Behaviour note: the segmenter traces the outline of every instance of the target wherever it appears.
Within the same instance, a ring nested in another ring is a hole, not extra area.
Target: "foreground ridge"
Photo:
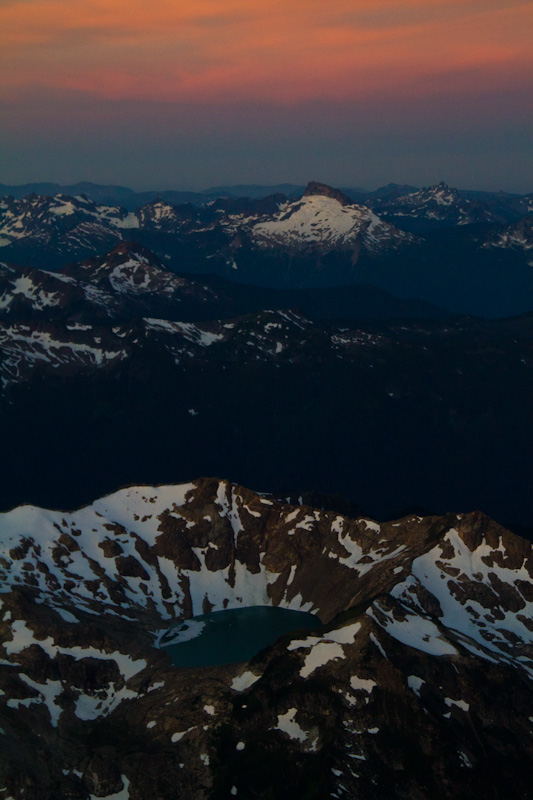
[[[526,797],[533,753],[531,738],[533,567],[532,545],[479,513],[424,518],[413,516],[383,524],[283,502],[218,479],[201,479],[185,485],[125,488],[72,513],[21,506],[0,516],[2,744],[1,784],[11,798],[119,798],[326,797]],[[156,641],[171,622],[206,612],[253,605],[269,605],[314,612],[324,625],[314,633],[287,635],[246,664],[192,669],[174,668]]]

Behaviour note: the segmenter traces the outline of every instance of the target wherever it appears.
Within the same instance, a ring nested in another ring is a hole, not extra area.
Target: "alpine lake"
[[[175,666],[190,667],[221,665],[248,661],[264,648],[272,644],[282,635],[301,630],[303,633],[314,630],[321,626],[320,618],[310,613],[277,607],[259,606],[251,606],[224,610],[205,614],[182,621],[167,630],[159,640],[159,645],[167,652]]]

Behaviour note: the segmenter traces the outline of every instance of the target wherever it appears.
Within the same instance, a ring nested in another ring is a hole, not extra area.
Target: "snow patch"
[[[231,687],[234,691],[242,692],[249,688],[260,679],[261,675],[256,675],[250,671],[245,671],[239,676],[234,678],[232,682]]]
[[[291,739],[303,742],[307,740],[309,734],[304,730],[300,726],[295,720],[297,712],[297,708],[291,708],[284,714],[278,715],[275,729],[283,732],[288,735]]]

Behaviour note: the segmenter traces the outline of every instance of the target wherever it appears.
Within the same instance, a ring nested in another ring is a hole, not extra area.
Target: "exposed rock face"
[[[1,786],[14,799],[124,797],[133,800],[183,798],[431,798],[527,797],[533,752],[531,730],[533,559],[532,546],[478,513],[425,518],[413,516],[381,525],[367,519],[351,519],[305,506],[291,506],[225,482],[206,479],[182,486],[127,488],[70,514],[23,506],[0,516],[2,600],[1,702],[2,736]],[[265,604],[315,612],[324,625],[316,633],[287,635],[246,664],[193,669],[174,668],[156,641],[169,622],[204,611]]]
[[[348,196],[339,190],[325,184],[311,180],[307,185],[305,190],[303,196],[321,195],[335,199],[343,205],[351,205],[352,201]]]

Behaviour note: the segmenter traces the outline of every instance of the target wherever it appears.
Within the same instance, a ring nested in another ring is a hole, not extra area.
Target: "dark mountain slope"
[[[237,320],[194,324],[151,320],[123,328],[74,330],[49,324],[38,333],[11,325],[3,349],[3,379],[8,382],[1,412],[3,453],[9,467],[1,485],[3,507],[24,501],[64,507],[74,506],[96,495],[128,483],[186,480],[196,474],[223,474],[261,490],[294,493],[313,490],[343,494],[375,516],[385,519],[414,504],[438,512],[481,507],[503,522],[529,525],[533,514],[529,473],[533,435],[530,401],[533,391],[533,325],[531,316],[492,323],[463,318],[454,323],[368,324],[355,329],[314,324],[293,313],[264,312]]]
[[[127,319],[144,314],[168,319],[195,320],[229,317],[264,309],[299,308],[313,318],[413,318],[428,319],[449,317],[452,313],[422,300],[395,298],[387,292],[371,286],[348,286],[319,289],[286,290],[272,289],[237,283],[215,275],[186,275],[173,273],[151,251],[139,244],[123,241],[105,255],[69,264],[59,273],[0,263],[0,318],[17,319],[58,316],[80,320],[99,318]]]

